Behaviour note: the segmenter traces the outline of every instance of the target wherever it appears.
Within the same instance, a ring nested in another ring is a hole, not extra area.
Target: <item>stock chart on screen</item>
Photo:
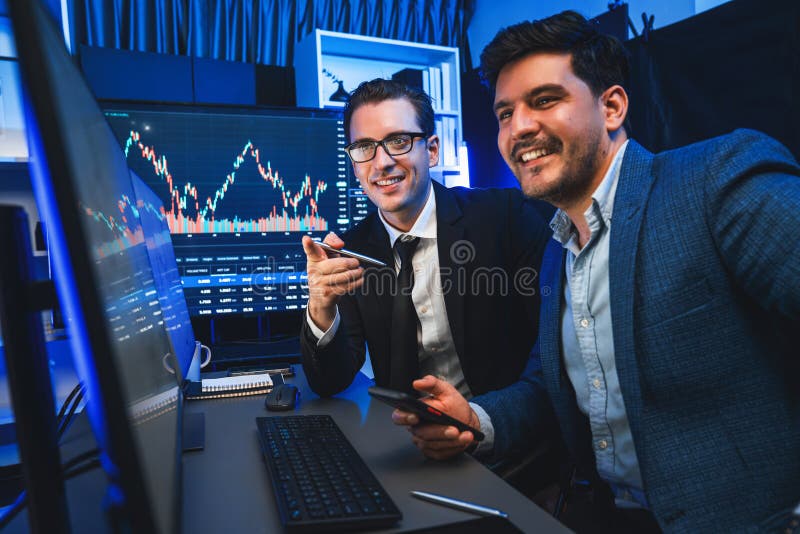
[[[160,198],[164,217],[168,225],[191,315],[257,314],[265,312],[301,309],[307,298],[307,281],[301,235],[323,236],[329,231],[341,233],[368,215],[372,207],[354,176],[343,149],[345,142],[341,113],[333,110],[202,107],[104,103],[104,113],[131,167]]]

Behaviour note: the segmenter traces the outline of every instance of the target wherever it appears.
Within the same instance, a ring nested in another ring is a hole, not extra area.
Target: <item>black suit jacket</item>
[[[538,271],[545,246],[551,235],[550,229],[530,202],[517,189],[483,189],[447,188],[433,182],[436,205],[438,251],[441,281],[451,332],[467,384],[473,394],[480,394],[514,383],[522,372],[537,335],[539,302],[538,287]],[[341,322],[333,340],[322,349],[317,349],[317,341],[303,316],[301,343],[304,370],[310,386],[318,394],[324,396],[336,394],[348,386],[365,361],[365,340],[368,347],[377,385],[387,386],[389,382],[392,297],[388,288],[395,275],[393,268],[365,267],[365,283],[355,294],[342,297],[339,302]],[[375,212],[342,236],[347,247],[394,265],[388,233]]]

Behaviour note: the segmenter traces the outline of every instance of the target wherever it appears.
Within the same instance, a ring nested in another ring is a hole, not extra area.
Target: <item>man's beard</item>
[[[546,186],[537,181],[536,176],[541,171],[536,167],[520,170],[517,178],[525,195],[529,197],[545,201],[556,206],[562,206],[569,205],[585,197],[590,193],[594,176],[599,166],[600,156],[599,152],[600,136],[593,136],[586,139],[575,140],[572,144],[573,149],[566,153],[560,140],[555,139],[546,141],[545,146],[557,146],[561,148],[558,153],[563,160],[563,168],[558,178]],[[533,175],[523,180],[524,174]]]

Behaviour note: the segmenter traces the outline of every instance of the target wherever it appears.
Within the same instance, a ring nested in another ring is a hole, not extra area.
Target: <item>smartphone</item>
[[[444,425],[454,426],[461,431],[469,431],[473,434],[475,441],[482,441],[485,437],[483,433],[456,419],[432,407],[409,394],[385,388],[375,386],[368,389],[369,395],[396,408],[415,414],[422,420],[433,423]]]
[[[315,243],[328,252],[333,252],[345,256],[357,259],[362,262],[385,268],[387,264],[380,260],[345,249],[337,249],[321,241],[315,241]]]

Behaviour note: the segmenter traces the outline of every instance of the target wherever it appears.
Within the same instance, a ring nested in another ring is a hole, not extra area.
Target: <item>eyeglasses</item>
[[[358,141],[349,145],[344,149],[355,164],[372,160],[376,156],[378,144],[382,146],[387,154],[391,156],[396,156],[405,154],[411,151],[413,147],[414,138],[425,138],[429,136],[424,133],[401,132],[390,136],[380,141]]]

